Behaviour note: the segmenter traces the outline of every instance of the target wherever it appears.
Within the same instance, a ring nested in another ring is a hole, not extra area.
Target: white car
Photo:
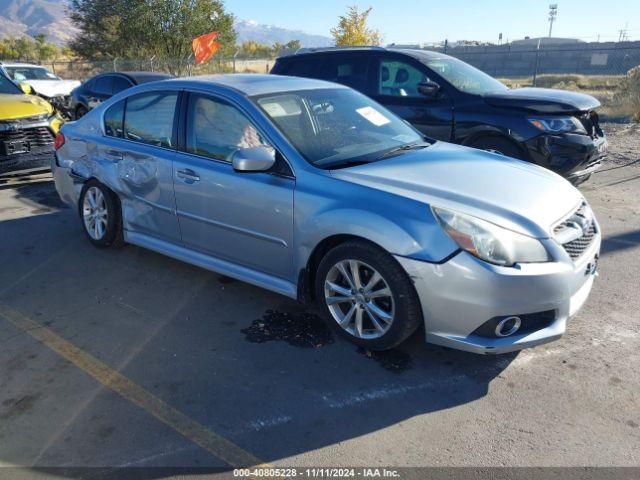
[[[12,80],[17,83],[26,83],[31,87],[34,93],[50,101],[58,110],[63,109],[67,105],[71,91],[82,84],[77,80],[64,80],[55,75],[52,71],[42,66],[23,63],[18,63],[0,62],[0,72]]]

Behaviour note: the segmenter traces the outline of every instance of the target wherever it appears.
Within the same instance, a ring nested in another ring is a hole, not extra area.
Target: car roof
[[[119,71],[115,72],[107,72],[113,74],[120,74],[125,76],[137,83],[143,83],[156,80],[174,78],[174,76],[163,72],[134,71]]]
[[[378,52],[381,53],[388,52],[407,55],[422,60],[429,59],[429,60],[441,58],[451,58],[447,55],[442,53],[419,49],[409,48],[383,47],[371,47],[363,46],[361,47],[337,47],[315,48],[303,48],[295,52],[284,55],[278,58],[285,58],[288,60],[299,57],[304,57],[316,55],[340,55],[352,53]]]
[[[246,95],[250,96],[284,92],[290,91],[305,90],[328,88],[349,88],[337,84],[320,80],[305,78],[275,75],[257,74],[222,74],[180,78],[167,80],[162,83],[166,84],[171,83],[181,87],[206,87],[206,85],[212,85],[226,87]]]
[[[27,67],[36,68],[49,69],[45,66],[25,63],[21,63],[17,62],[18,63],[10,62],[0,62],[0,64],[4,67]]]

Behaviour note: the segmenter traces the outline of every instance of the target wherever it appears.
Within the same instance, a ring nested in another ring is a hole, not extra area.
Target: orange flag
[[[214,40],[218,37],[218,32],[210,32],[212,33],[205,34],[195,38],[192,42],[192,46],[197,64],[201,64],[209,60],[212,56],[216,54],[220,47],[220,43]]]

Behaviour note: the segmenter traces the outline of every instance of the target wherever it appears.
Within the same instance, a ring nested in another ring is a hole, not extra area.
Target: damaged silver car
[[[63,200],[76,208],[89,242],[103,248],[126,241],[305,302],[318,302],[330,326],[352,341],[370,349],[387,349],[399,344],[423,325],[428,342],[479,353],[502,353],[559,339],[569,320],[585,302],[595,278],[601,235],[598,223],[581,193],[559,176],[540,167],[492,153],[429,140],[376,102],[346,87],[318,80],[266,75],[228,75],[163,81],[135,87],[111,98],[78,121],[64,125],[57,139],[53,169],[57,191]]]

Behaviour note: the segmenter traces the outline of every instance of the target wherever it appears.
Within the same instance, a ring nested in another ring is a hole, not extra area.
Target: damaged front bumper
[[[546,240],[546,246],[558,260],[545,263],[519,264],[514,267],[504,267],[488,264],[463,251],[441,264],[429,263],[396,255],[397,260],[412,279],[422,306],[427,342],[475,353],[496,354],[514,351],[550,342],[560,338],[565,331],[567,322],[585,303],[594,282],[600,245],[599,234],[581,257],[574,262],[561,247],[552,240]],[[522,319],[521,329],[505,338],[495,334],[495,322],[513,316]]]
[[[560,133],[556,134],[546,134],[540,135],[526,141],[525,145],[529,156],[534,163],[550,169],[566,178],[574,184],[578,184],[587,179],[593,172],[599,168],[607,153],[608,143],[605,136],[592,137],[588,135],[569,133]]]

